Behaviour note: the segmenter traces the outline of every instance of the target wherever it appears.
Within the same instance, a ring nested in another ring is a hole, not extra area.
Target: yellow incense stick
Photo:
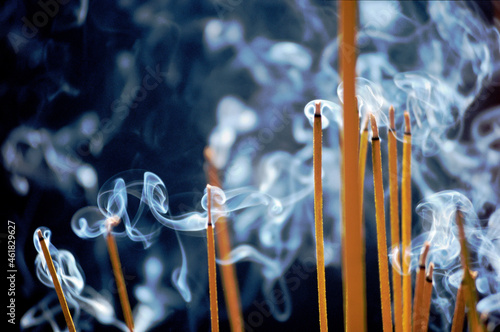
[[[234,264],[219,265],[221,272],[224,296],[225,294],[226,305],[232,332],[243,331],[243,322],[238,282]],[[217,239],[216,243],[219,257],[223,260],[230,259],[231,244],[230,240],[228,223],[225,217],[222,216],[217,219],[218,229],[216,235]],[[213,163],[213,152],[208,146],[204,152],[207,163],[207,173],[210,184],[221,188],[221,183],[218,175],[217,169]],[[213,203],[217,207],[218,202]]]
[[[344,243],[343,266],[343,273],[345,320],[345,327],[347,331],[354,331],[358,332],[366,330],[366,305],[364,277],[365,273],[364,264],[364,237],[360,215],[360,202],[358,176],[359,122],[355,94],[356,41],[357,1],[339,1],[340,10],[339,29],[341,42],[339,43],[340,71],[344,85],[344,103],[343,115],[344,119],[342,149],[343,161],[342,187],[343,203],[342,214]]]
[[[457,294],[455,305],[454,314],[452,324],[451,332],[461,332],[463,331],[465,316],[465,306],[464,289],[465,285],[464,282],[464,278],[462,278],[462,281],[458,289]]]
[[[398,173],[397,150],[397,142],[395,128],[395,117],[394,108],[391,106],[389,110],[390,126],[388,133],[389,178],[390,196],[390,209],[391,241],[391,247],[398,249],[400,244],[399,208],[398,189]],[[401,276],[396,265],[393,263],[392,276],[394,311],[394,316],[395,332],[403,332],[402,317],[402,301]],[[400,267],[402,266],[399,253],[395,259]]]
[[[413,311],[413,331],[416,331],[422,324],[421,320],[423,319],[423,307],[424,287],[426,275],[425,276],[426,260],[430,247],[430,243],[426,242],[422,253],[419,259],[419,264],[417,272],[415,290],[414,294]]]
[[[39,239],[40,245],[51,276],[58,299],[63,312],[64,317],[68,328],[70,332],[74,332],[76,331],[69,308],[60,283],[57,274],[55,267],[46,242],[40,229],[39,228],[37,232]]]
[[[418,325],[417,329],[413,331],[415,332],[419,331],[424,332],[428,331],[428,325],[430,313],[430,309],[432,296],[433,282],[433,278],[434,264],[430,262],[429,269],[425,281],[423,289],[422,304],[422,315],[419,326]]]
[[[327,318],[326,289],[325,271],[324,250],[323,221],[323,208],[322,173],[322,132],[321,107],[321,102],[316,102],[315,107],[315,111],[313,127],[313,157],[314,179],[314,203],[315,225],[316,251],[317,274],[318,290],[318,301],[319,309],[320,331],[328,331]]]
[[[120,301],[122,309],[126,324],[130,331],[134,331],[134,324],[130,305],[123,274],[120,260],[116,243],[114,236],[111,231],[113,227],[117,225],[120,221],[119,217],[115,216],[107,219],[107,224],[108,232],[106,238],[107,245],[110,258]]]
[[[466,286],[464,296],[465,294],[465,300],[468,310],[467,314],[469,325],[469,329],[474,332],[478,331],[482,331],[482,328],[479,319],[476,307],[477,302],[477,298],[475,284],[470,272],[469,256],[467,247],[463,221],[463,216],[461,211],[457,209],[456,214],[456,221],[458,228],[459,239],[461,247],[461,262],[463,270],[464,282]]]
[[[377,237],[379,277],[381,300],[382,321],[384,332],[392,332],[393,328],[391,308],[391,299],[389,277],[389,271],[387,249],[386,227],[385,222],[384,197],[384,193],[382,173],[382,168],[380,144],[380,140],[376,121],[374,116],[370,113],[370,119],[372,130],[372,157],[375,199],[376,213]]]
[[[214,236],[214,232],[211,213],[212,198],[211,197],[211,186],[207,184],[207,213],[208,217],[207,230],[207,244],[208,266],[209,288],[210,303],[211,321],[211,330],[215,332],[219,331],[218,306],[217,293],[216,266],[215,243]]]
[[[411,131],[409,113],[405,111],[404,115],[405,119],[405,129],[403,145],[403,161],[401,194],[402,202],[402,260],[403,282],[403,331],[411,331],[411,301],[412,297],[411,280],[411,272],[409,267],[411,250],[412,205],[411,190]]]

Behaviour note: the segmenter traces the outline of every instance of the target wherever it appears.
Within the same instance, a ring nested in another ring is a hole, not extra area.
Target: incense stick
[[[356,105],[355,92],[356,43],[357,1],[339,1],[340,12],[339,29],[342,42],[339,43],[340,71],[344,85],[343,125],[343,147],[342,152],[343,158],[342,190],[343,200],[342,217],[344,236],[343,243],[345,247],[343,257],[343,272],[345,323],[346,331],[366,331],[366,307],[364,273],[364,238],[359,209],[361,208],[360,203],[358,178],[359,118]]]
[[[323,222],[323,208],[322,173],[322,130],[321,107],[321,103],[316,101],[313,128],[313,157],[314,179],[314,203],[315,225],[316,251],[317,274],[318,290],[318,301],[319,311],[320,331],[328,331],[327,318],[326,289],[324,251]]]
[[[462,280],[457,292],[457,296],[456,299],[453,319],[452,324],[451,332],[459,332],[463,331],[465,316],[465,303],[464,292],[465,284],[463,276]]]
[[[372,156],[375,199],[376,213],[377,239],[379,271],[379,277],[381,300],[381,305],[383,328],[384,332],[392,332],[393,328],[391,308],[391,299],[389,279],[389,273],[387,249],[386,227],[385,222],[384,195],[380,142],[376,120],[372,113],[370,119],[372,130]]]
[[[415,332],[422,323],[421,320],[423,319],[424,293],[424,287],[426,275],[425,274],[425,265],[427,256],[430,248],[430,243],[426,242],[422,253],[419,259],[419,264],[416,279],[416,283],[414,295],[413,312],[413,329]]]
[[[50,252],[44,237],[40,229],[39,228],[37,232],[39,239],[40,245],[51,276],[58,299],[68,328],[70,332],[76,332],[76,331],[69,308],[60,283],[57,274]]]
[[[363,210],[364,202],[364,185],[366,166],[367,155],[368,145],[368,117],[366,117],[363,124],[363,130],[361,134],[360,140],[359,155],[359,176],[358,180],[359,182],[360,202],[361,210],[360,208],[361,220],[362,224],[364,225],[364,208]]]
[[[422,316],[420,322],[420,326],[417,326],[417,330],[413,332],[419,331],[426,332],[428,329],[428,325],[430,313],[430,309],[432,296],[433,283],[433,279],[434,263],[430,263],[429,268],[425,281],[423,289],[422,304]]]
[[[475,284],[470,272],[469,256],[467,247],[465,234],[463,220],[463,216],[461,211],[457,209],[456,214],[456,221],[458,228],[459,239],[461,248],[461,262],[463,270],[464,280],[466,287],[464,291],[465,300],[468,310],[467,314],[469,325],[470,330],[475,332],[482,330],[480,324],[478,315],[476,307],[477,299]]]
[[[390,127],[388,133],[389,178],[390,196],[390,204],[391,246],[393,248],[399,248],[400,242],[399,211],[398,188],[398,177],[397,154],[397,143],[395,127],[395,113],[392,105],[389,110]],[[401,276],[394,263],[393,265],[392,276],[394,311],[394,316],[395,332],[403,332],[402,317],[402,301]],[[401,265],[400,254],[395,259],[400,267]]]
[[[411,272],[409,267],[411,250],[411,231],[412,209],[411,186],[411,131],[409,113],[405,111],[404,115],[405,121],[405,129],[403,145],[403,161],[401,194],[402,198],[402,253],[403,289],[403,331],[410,331],[411,327],[411,300],[412,296],[411,291]]]
[[[116,216],[106,219],[107,227],[107,234],[106,239],[110,260],[111,262],[120,301],[122,309],[126,324],[130,331],[134,331],[134,324],[129,300],[127,292],[123,274],[120,260],[116,243],[114,236],[111,231],[113,227],[114,227],[120,222],[120,218]]]
[[[243,331],[243,322],[238,282],[234,264],[225,264],[219,266],[221,271],[223,290],[225,297],[226,305],[232,332]],[[222,216],[217,219],[218,229],[216,235],[217,239],[216,243],[219,256],[222,260],[228,260],[230,257],[231,245],[230,240],[228,223],[225,217]],[[220,188],[222,187],[218,174],[217,169],[213,163],[213,152],[208,146],[204,152],[205,158],[207,162],[207,173],[210,184]],[[213,203],[217,207],[218,202]]]
[[[219,331],[218,310],[217,292],[216,269],[216,262],[215,247],[214,232],[211,213],[211,206],[212,202],[211,193],[211,186],[207,184],[207,213],[208,217],[207,230],[207,244],[208,266],[209,288],[210,305],[211,321],[211,330],[215,332]]]

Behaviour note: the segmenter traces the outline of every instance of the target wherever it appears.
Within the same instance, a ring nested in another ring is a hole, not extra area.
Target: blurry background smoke
[[[114,305],[121,316],[103,239],[81,240],[71,229],[70,221],[79,208],[96,204],[99,188],[117,173],[139,168],[156,173],[168,187],[170,212],[175,215],[198,210],[206,181],[202,149],[208,144],[217,152],[216,165],[225,171],[224,189],[252,186],[262,193],[291,199],[294,208],[285,208],[286,224],[266,224],[265,214],[245,210],[236,214],[240,219],[232,228],[236,243],[250,243],[256,252],[238,251],[255,261],[237,263],[247,329],[316,328],[316,277],[309,258],[313,257],[312,200],[307,181],[311,172],[311,131],[303,110],[308,101],[319,98],[341,105],[338,95],[337,14],[335,1],[271,1],[224,0],[202,1],[78,1],[58,0],[24,1],[10,0],[0,8],[0,126],[3,216],[17,223],[17,262],[20,274],[18,317],[39,303],[47,306],[47,289],[36,278],[32,234],[40,225],[52,228],[52,243],[75,254],[88,284]],[[500,202],[500,113],[497,94],[498,37],[494,28],[494,6],[487,1],[461,3],[396,1],[360,1],[360,18],[358,75],[368,80],[358,82],[366,110],[385,113],[390,103],[396,106],[400,128],[403,109],[410,108],[415,132],[414,205],[425,196],[444,189],[456,189],[469,198],[480,218],[487,220]],[[139,328],[208,329],[208,298],[204,271],[204,238],[164,229],[150,250],[125,238],[119,244],[132,306],[150,320],[136,323]],[[338,128],[332,111],[331,125],[325,135],[325,162],[331,172],[325,179],[327,251],[328,308],[334,328],[342,325],[342,291],[339,258]],[[375,330],[381,328],[375,244],[367,241],[368,325]],[[260,290],[265,278],[273,279],[269,290],[291,288],[288,300],[269,306],[271,299]],[[188,259],[187,281],[194,297],[188,302],[179,287],[183,254]],[[257,228],[261,228],[285,234],[281,248]],[[367,238],[373,238],[373,204],[367,202]],[[106,329],[101,322],[89,319],[85,330]],[[370,202],[372,184],[368,175],[365,200]],[[435,329],[446,323],[435,313]],[[266,266],[265,254],[274,259]],[[46,322],[33,330],[49,328]],[[276,272],[264,269],[277,264]],[[274,274],[284,275],[280,282]]]

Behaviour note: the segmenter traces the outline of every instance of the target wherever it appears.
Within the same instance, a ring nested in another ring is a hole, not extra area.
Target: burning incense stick
[[[211,209],[212,200],[211,195],[211,186],[207,184],[207,213],[208,217],[207,232],[207,243],[208,265],[209,289],[210,302],[211,322],[211,331],[219,331],[218,310],[217,292],[216,269],[215,240],[214,242],[214,231],[212,222]]]
[[[328,331],[327,318],[326,291],[324,252],[323,221],[323,211],[322,213],[323,203],[322,178],[321,179],[322,169],[322,131],[321,108],[321,103],[316,101],[313,129],[314,134],[313,139],[313,157],[314,179],[314,202],[315,224],[316,252],[317,273],[318,291],[319,318],[320,322],[320,331]]]
[[[467,314],[469,325],[469,329],[474,332],[483,330],[480,325],[478,314],[476,308],[477,298],[475,284],[470,272],[469,256],[467,247],[463,221],[463,216],[461,211],[457,209],[456,214],[456,221],[458,228],[459,239],[461,247],[461,262],[463,270],[464,280],[465,286],[466,286],[464,294],[465,296],[465,300],[468,310]]]
[[[239,288],[234,264],[220,265],[220,266],[226,305],[232,332],[243,331],[243,321],[241,308]],[[222,260],[227,260],[230,256],[231,247],[228,224],[226,218],[222,216],[217,221],[218,225],[217,240],[217,248],[219,256]],[[213,152],[208,146],[204,152],[205,158],[207,162],[207,173],[210,184],[221,188],[221,183],[218,175],[217,169],[213,163]]]
[[[399,211],[398,188],[398,177],[397,154],[397,142],[395,128],[395,117],[394,108],[391,106],[389,110],[390,126],[388,134],[389,177],[390,197],[390,214],[391,236],[391,248],[399,248],[400,242]],[[394,314],[395,332],[403,332],[402,317],[402,301],[401,276],[395,264],[393,264],[392,275],[393,292]],[[396,260],[399,266],[401,266],[401,257],[398,253]]]
[[[426,278],[425,272],[426,264],[425,266],[427,256],[430,248],[430,243],[426,242],[422,253],[419,259],[419,264],[416,279],[416,283],[414,295],[413,312],[413,330],[416,331],[422,324],[421,320],[423,319],[423,311],[424,301],[423,303],[425,278]]]
[[[431,300],[432,296],[433,282],[433,276],[434,264],[430,263],[428,272],[425,281],[423,288],[422,305],[422,316],[420,322],[420,324],[414,332],[420,331],[425,332],[428,330],[428,325],[430,313]]]
[[[370,119],[372,130],[372,149],[373,171],[375,198],[376,214],[377,236],[378,257],[379,269],[379,276],[381,299],[381,304],[383,328],[384,332],[392,332],[393,328],[391,308],[391,299],[389,279],[389,273],[387,249],[387,244],[385,220],[384,199],[384,193],[382,173],[382,168],[380,142],[376,120],[372,113]]]
[[[411,300],[412,296],[411,291],[411,272],[409,267],[411,250],[411,231],[412,209],[411,186],[411,131],[409,113],[405,111],[404,115],[405,121],[405,129],[403,145],[403,161],[401,194],[402,198],[402,260],[403,282],[403,331],[410,331],[411,327]]]
[[[111,231],[113,227],[114,227],[120,223],[120,218],[116,216],[107,219],[107,232],[106,240],[109,254],[116,283],[119,297],[122,309],[126,324],[130,331],[134,331],[134,324],[130,305],[125,283],[120,260],[116,243],[114,236]]]
[[[454,314],[452,324],[451,332],[459,332],[463,331],[465,316],[465,305],[464,290],[465,286],[464,279],[463,277],[460,286],[458,289],[457,294],[455,305]]]
[[[342,217],[344,238],[342,243],[345,247],[343,257],[343,273],[345,320],[345,327],[347,331],[366,331],[366,307],[364,273],[364,249],[363,232],[359,209],[361,208],[360,203],[358,178],[359,118],[356,105],[355,90],[356,44],[357,1],[339,1],[340,12],[339,29],[342,42],[339,43],[340,71],[344,85],[343,134],[343,146],[342,153],[343,157],[342,188],[343,202]]]
[[[64,317],[68,328],[70,332],[74,332],[76,331],[69,308],[60,283],[57,274],[55,267],[46,242],[40,229],[39,228],[37,232],[39,239],[40,245],[42,249],[45,260],[51,276],[58,299],[63,312]]]

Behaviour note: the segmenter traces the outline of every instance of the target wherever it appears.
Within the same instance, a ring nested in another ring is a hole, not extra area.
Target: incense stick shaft
[[[472,276],[470,270],[469,256],[467,247],[465,234],[463,220],[463,216],[461,211],[457,210],[456,213],[456,221],[458,228],[459,239],[461,247],[461,262],[463,270],[464,277],[464,282],[466,286],[464,290],[465,301],[468,309],[467,315],[469,324],[470,330],[474,332],[482,330],[479,319],[476,307],[477,300],[475,284]]]
[[[226,305],[232,332],[243,331],[243,322],[238,282],[234,264],[225,264],[220,266],[221,274]],[[223,260],[227,260],[230,256],[231,246],[228,223],[225,217],[220,217],[217,221],[218,226],[218,231],[216,235],[216,244],[219,257]],[[205,154],[208,166],[207,172],[209,181],[210,184],[221,188],[221,183],[216,168],[212,162],[211,150],[207,147]],[[216,201],[213,205],[217,206]]]
[[[119,297],[122,309],[126,324],[130,331],[134,331],[134,324],[129,300],[122,270],[121,263],[119,258],[118,251],[115,239],[112,233],[108,233],[106,238],[110,259],[117,287]]]
[[[216,265],[215,246],[214,233],[211,214],[211,192],[210,187],[207,187],[207,194],[208,198],[207,203],[208,218],[207,233],[207,244],[208,266],[209,288],[210,305],[211,319],[211,328],[213,332],[219,331],[218,310],[217,290],[216,271]]]
[[[389,174],[390,202],[391,248],[399,248],[400,242],[399,212],[398,191],[398,180],[397,157],[397,143],[394,128],[391,128],[388,133]],[[395,265],[393,265],[392,274],[394,313],[395,332],[402,332],[402,300],[401,277]],[[397,262],[401,267],[401,261],[397,258]]]
[[[457,294],[455,306],[451,332],[459,332],[463,331],[465,316],[465,309],[464,288],[465,286],[463,280],[457,292]]]
[[[373,170],[375,198],[376,214],[377,242],[378,252],[379,274],[380,289],[381,297],[382,320],[384,332],[392,332],[393,329],[391,307],[391,299],[389,279],[389,271],[387,249],[386,229],[385,222],[384,199],[384,195],[381,158],[380,143],[379,138],[374,136],[372,140],[372,148]],[[372,124],[372,126],[376,126],[376,124]],[[373,116],[371,121],[374,121]]]
[[[343,177],[342,189],[344,199],[342,213],[344,236],[343,272],[345,320],[346,331],[354,331],[358,332],[366,330],[366,306],[364,274],[364,237],[360,215],[359,186],[358,181],[359,117],[356,106],[355,91],[356,43],[357,1],[340,1],[340,24],[339,29],[342,42],[339,43],[340,71],[344,85],[344,97],[343,114],[344,118],[343,135]]]
[[[361,221],[364,227],[364,208],[363,210],[364,202],[364,184],[366,168],[367,153],[368,147],[368,132],[367,128],[362,131],[360,139],[359,156],[359,177],[358,181],[359,181],[360,205],[361,206],[360,213]]]
[[[403,281],[403,331],[411,331],[411,301],[412,297],[411,288],[411,272],[409,266],[411,250],[411,227],[412,211],[411,206],[412,202],[411,193],[411,135],[405,132],[403,147],[403,159],[402,182],[401,194],[402,198],[402,259]]]
[[[53,261],[50,254],[49,249],[42,234],[41,230],[38,230],[38,235],[43,254],[52,279],[57,296],[60,303],[67,326],[70,332],[74,332],[76,331],[69,308],[60,283],[57,274]]]
[[[429,273],[426,278],[423,287],[422,306],[420,323],[417,327],[416,331],[414,329],[414,332],[418,331],[425,332],[428,330],[428,325],[430,313],[431,300],[432,296],[433,283],[432,276],[432,271],[433,267],[431,267]]]
[[[430,249],[430,246],[428,242],[426,242],[422,253],[419,259],[419,267],[417,273],[416,279],[416,283],[414,295],[413,312],[413,331],[417,331],[423,324],[422,321],[425,315],[424,313],[425,307],[424,301],[425,285],[426,279],[425,268],[426,258]]]
[[[323,223],[323,214],[322,210],[323,206],[322,177],[322,128],[321,115],[316,113],[314,120],[313,129],[314,133],[313,140],[313,157],[314,179],[314,203],[315,225],[316,251],[317,274],[318,290],[318,301],[319,309],[320,331],[328,331],[327,318],[326,291],[325,269],[324,252]]]

